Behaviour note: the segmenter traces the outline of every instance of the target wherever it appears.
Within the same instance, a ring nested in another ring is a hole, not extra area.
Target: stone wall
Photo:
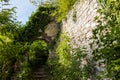
[[[45,31],[46,35],[47,33],[47,36],[51,37],[55,37],[59,30],[57,23],[54,21],[50,23],[46,26]]]
[[[93,29],[96,28],[97,22],[96,23],[95,18],[96,16],[100,16],[97,12],[98,6],[99,8],[97,1],[98,0],[79,0],[81,1],[77,2],[76,3],[73,7],[69,12],[66,19],[64,21],[63,19],[62,26],[62,33],[67,33],[67,36],[69,36],[71,40],[71,44],[73,48],[82,48],[82,49],[84,48],[85,49],[87,54],[88,54],[87,57],[88,60],[92,60],[92,51],[93,51],[90,47],[90,42],[91,44],[93,40],[91,38],[93,34],[92,33]],[[94,66],[93,69],[93,71],[91,71],[95,74],[91,74],[92,78],[89,80],[96,80],[95,76],[98,75],[99,75],[100,72],[104,70],[104,68],[103,68],[98,65],[100,63],[98,62],[92,62]],[[94,49],[98,47],[97,46],[96,44],[92,45],[93,47],[94,45]],[[84,62],[87,60],[83,59],[83,64],[84,66]]]
[[[95,0],[81,0],[75,4],[72,9],[73,10],[70,10],[68,14],[66,19],[64,20],[63,20],[62,24],[63,22],[62,28],[62,32],[65,33],[67,32],[68,35],[71,39],[71,43],[73,46],[73,48],[82,47],[86,48],[86,52],[87,50],[90,55],[91,51],[89,43],[93,40],[90,40],[90,38],[92,35],[92,31],[96,26],[97,23],[95,22],[94,17],[98,14],[96,13],[97,9],[97,1]]]
[[[81,65],[79,67],[83,66],[84,67],[86,65],[91,65],[92,67],[92,69],[90,71],[90,78],[86,80],[96,80],[96,77],[100,75],[102,71],[105,71],[105,67],[104,67],[105,65],[103,64],[99,65],[100,61],[101,61],[103,60],[98,61],[94,61],[92,57],[93,57],[92,54],[93,49],[90,48],[90,43],[94,42],[93,41],[93,39],[91,39],[92,35],[93,35],[92,33],[93,29],[95,29],[96,28],[98,23],[95,21],[95,17],[98,16],[103,17],[97,13],[97,11],[99,7],[97,1],[98,0],[79,0],[79,1],[75,3],[73,7],[69,12],[66,18],[62,22],[61,31],[62,33],[66,33],[68,37],[69,37],[71,41],[70,44],[71,44],[73,48],[80,48],[86,50],[87,56],[88,57],[81,58]],[[95,44],[92,44],[92,47],[97,48],[97,44],[93,43]],[[107,79],[103,77],[102,79],[105,80],[109,80],[111,79]],[[106,24],[105,23],[105,20],[104,23],[102,25]],[[101,20],[103,19],[101,18],[100,18]]]

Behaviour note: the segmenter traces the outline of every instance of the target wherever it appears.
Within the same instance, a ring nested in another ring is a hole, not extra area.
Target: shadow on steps
[[[34,72],[30,75],[32,75],[31,79],[32,78],[31,80],[50,80],[49,72],[47,71],[46,66],[47,65],[42,65],[42,66],[36,69],[35,69],[31,72]]]

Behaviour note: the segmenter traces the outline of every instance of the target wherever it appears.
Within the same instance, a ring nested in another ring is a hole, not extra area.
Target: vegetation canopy
[[[43,35],[45,34],[45,26],[54,21],[56,21],[60,22],[64,19],[65,19],[67,14],[69,11],[78,0],[55,0],[49,1],[43,4],[39,5],[36,11],[32,13],[32,14],[28,21],[25,25],[23,25],[18,21],[16,20],[15,13],[15,8],[4,8],[4,6],[8,6],[9,4],[8,5],[9,0],[0,0],[0,4],[2,5],[2,7],[0,6],[0,80],[12,80],[14,76],[16,80],[33,80],[32,74],[34,70],[35,69],[41,67],[42,65],[46,65],[46,61],[48,63],[47,65],[50,72],[51,78],[51,80],[86,80],[91,78],[95,72],[94,73],[95,68],[94,70],[95,65],[94,62],[98,62],[99,63],[99,67],[103,66],[104,63],[103,71],[100,71],[100,74],[95,74],[97,80],[101,80],[105,78],[111,79],[114,80],[120,80],[120,26],[120,0],[97,0],[99,7],[100,8],[96,11],[102,16],[96,16],[95,19],[98,23],[96,28],[93,31],[93,43],[89,44],[91,45],[91,49],[93,49],[93,54],[92,52],[93,58],[88,60],[86,52],[81,48],[77,48],[73,49],[71,44],[70,43],[71,39],[67,35],[67,33],[63,33],[59,32],[54,39],[49,39],[52,40],[48,42],[43,39]],[[53,53],[51,52],[56,53],[54,59],[50,59],[49,53]],[[95,50],[93,47],[94,44],[97,44],[97,48]],[[76,14],[72,17],[74,17],[74,21],[76,21]]]

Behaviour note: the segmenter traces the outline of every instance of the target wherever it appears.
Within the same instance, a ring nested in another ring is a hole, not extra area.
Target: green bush
[[[37,63],[40,65],[46,62],[48,55],[47,44],[43,41],[38,40],[38,37],[41,36],[41,33],[44,32],[44,28],[50,21],[51,23],[51,18],[49,15],[52,9],[55,9],[53,8],[46,7],[44,6],[40,6],[36,11],[36,12],[32,14],[32,15],[29,19],[29,20],[26,24],[21,26],[21,24],[20,23],[16,21],[15,17],[13,16],[14,12],[14,8],[10,9],[6,9],[6,8],[1,10],[0,13],[0,80],[10,80],[13,75],[18,79],[16,80],[29,80],[29,78],[32,72],[32,67],[37,65],[33,64],[37,62],[41,62],[42,63]],[[42,31],[40,34],[39,30],[43,30]],[[3,5],[4,3],[0,3]],[[6,4],[7,6],[7,3],[5,3]],[[37,61],[35,61],[36,59]],[[36,41],[37,40],[39,41]]]
[[[21,29],[19,34],[17,35],[19,36],[14,36],[14,38],[16,42],[31,42],[32,44],[33,41],[38,39],[38,37],[40,37],[44,31],[46,25],[52,21],[53,21],[52,18],[54,18],[50,16],[51,13],[54,9],[54,7],[40,6],[39,6],[37,10],[33,13],[32,14],[30,17],[28,22],[26,22],[26,23]],[[40,31],[41,29],[41,33]]]
[[[24,59],[22,58],[24,57],[20,58],[21,55],[19,54],[20,52],[20,48],[23,46],[20,44],[14,44],[10,42],[3,45],[0,45],[0,49],[1,47],[0,52],[0,59],[1,57],[0,64],[0,79],[5,80],[8,78],[8,80],[11,76],[13,71],[14,73],[14,69],[13,69],[15,62],[20,62],[18,61],[22,62],[20,61]]]
[[[27,61],[23,61],[25,62],[22,62],[20,66],[20,70],[17,76],[17,79],[20,80],[29,80],[30,77],[29,77],[31,73],[30,65]]]
[[[55,15],[53,16],[57,17],[57,21],[59,22],[63,19],[66,18],[66,14],[67,15],[69,11],[75,3],[75,2],[79,0],[58,0],[56,3],[57,5],[55,10],[52,15]]]
[[[52,80],[80,80],[78,79],[83,80],[85,80],[89,78],[90,78],[91,72],[92,72],[92,68],[93,64],[92,66],[91,62],[88,64],[84,65],[84,67],[81,66],[83,66],[82,63],[82,59],[86,59],[86,55],[83,50],[79,48],[75,49],[72,49],[71,45],[70,44],[70,38],[64,34],[62,33],[60,37],[60,42],[59,40],[58,45],[56,49],[56,53],[57,57],[54,59],[53,59],[51,67],[51,73],[53,76],[52,75]]]
[[[37,40],[39,41],[35,41],[30,45],[29,54],[29,58],[30,62],[34,63],[38,61],[37,60],[38,58],[40,63],[37,65],[40,65],[46,62],[48,55],[47,45],[45,41]]]
[[[98,8],[98,13],[102,15],[103,16],[98,16],[97,15],[96,20],[98,23],[97,28],[94,30],[93,31],[94,36],[93,37],[98,46],[98,48],[93,51],[93,53],[95,61],[104,60],[102,63],[103,63],[107,66],[105,66],[106,70],[107,71],[105,71],[101,74],[101,78],[105,77],[112,78],[114,80],[120,80],[120,58],[119,60],[120,54],[120,10],[119,12],[120,8],[120,1],[118,0],[105,0],[107,1],[102,0],[98,0],[98,1],[100,8],[99,10]]]

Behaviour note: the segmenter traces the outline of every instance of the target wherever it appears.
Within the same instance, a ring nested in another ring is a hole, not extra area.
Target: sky
[[[17,7],[16,10],[17,14],[16,12],[17,20],[22,22],[23,24],[27,23],[25,22],[29,20],[28,19],[31,15],[32,12],[36,10],[37,7],[32,4],[31,4],[29,0],[10,0],[10,2],[8,3],[10,3],[12,7]]]

